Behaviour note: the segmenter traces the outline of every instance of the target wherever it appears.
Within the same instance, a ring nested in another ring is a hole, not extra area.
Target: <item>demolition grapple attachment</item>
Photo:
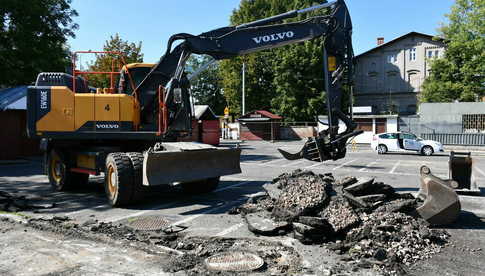
[[[345,123],[346,129],[343,133],[338,134],[338,126],[335,127],[329,126],[329,128],[320,132],[317,137],[310,137],[300,151],[296,153],[290,153],[282,149],[277,150],[288,160],[292,160],[305,159],[316,162],[323,162],[329,160],[337,160],[345,157],[347,143],[349,139],[363,133],[363,131],[359,130],[355,131],[357,125],[353,122],[344,114],[339,110],[334,109],[333,112],[337,117]],[[319,122],[323,124],[328,124],[324,122]]]
[[[421,207],[417,208],[419,215],[428,222],[433,225],[444,225],[452,223],[456,220],[461,210],[461,205],[457,193],[452,189],[458,185],[455,180],[444,180],[433,175],[427,166],[422,166],[420,170],[421,178],[421,187],[417,197],[425,202]]]

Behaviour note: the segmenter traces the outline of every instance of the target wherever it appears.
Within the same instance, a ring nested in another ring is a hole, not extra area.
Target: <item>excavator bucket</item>
[[[165,185],[180,182],[189,182],[240,173],[241,172],[240,163],[240,158],[241,150],[237,148],[223,149],[204,144],[191,142],[178,142],[174,143],[164,143],[156,150],[152,149],[144,153],[143,174],[143,186],[150,186]]]
[[[470,151],[466,153],[460,152],[456,152],[452,151],[450,154],[449,165],[449,178],[455,181],[456,185],[453,187],[457,193],[479,193],[481,192],[476,182],[473,177],[473,162]]]
[[[421,188],[418,195],[419,199],[424,200],[424,204],[416,209],[420,216],[432,225],[444,225],[453,223],[457,218],[461,210],[461,205],[457,194],[452,187],[457,185],[455,181],[451,180],[444,180],[433,175],[427,166],[423,166],[420,171],[421,175]]]

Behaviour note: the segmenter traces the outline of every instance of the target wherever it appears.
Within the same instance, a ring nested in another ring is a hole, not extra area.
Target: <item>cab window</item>
[[[383,134],[378,136],[380,137],[378,138],[383,139],[389,139],[389,135],[387,134]]]
[[[152,69],[148,67],[140,67],[138,68],[133,68],[129,70],[130,73],[134,83],[135,87],[139,85],[150,71]],[[128,75],[124,70],[120,77],[120,91],[125,94],[131,95],[133,92],[129,76]]]

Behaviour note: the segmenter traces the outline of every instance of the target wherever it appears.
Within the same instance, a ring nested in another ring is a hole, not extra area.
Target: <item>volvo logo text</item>
[[[99,129],[119,129],[119,125],[115,124],[96,124],[96,128]]]
[[[279,33],[262,36],[252,38],[257,44],[261,44],[261,42],[263,42],[267,43],[267,42],[283,40],[287,38],[293,38],[295,34],[291,31],[286,32],[280,33]]]
[[[48,91],[42,90],[40,92],[40,108],[43,109],[48,109]]]

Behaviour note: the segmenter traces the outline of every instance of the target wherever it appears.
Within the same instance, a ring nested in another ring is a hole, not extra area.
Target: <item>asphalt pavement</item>
[[[1,190],[38,198],[46,202],[55,202],[57,207],[36,212],[22,212],[28,216],[67,216],[79,223],[92,219],[108,222],[123,223],[134,217],[152,215],[162,216],[173,225],[187,226],[186,234],[196,236],[212,236],[241,238],[256,237],[248,230],[240,215],[228,215],[226,211],[241,204],[251,197],[262,191],[262,185],[269,182],[280,174],[298,169],[305,169],[320,173],[332,173],[337,177],[350,176],[373,176],[379,181],[392,185],[397,191],[416,193],[419,188],[419,170],[422,165],[430,167],[433,173],[444,178],[448,177],[448,153],[426,157],[412,153],[379,155],[369,149],[359,147],[355,152],[350,149],[345,159],[321,163],[314,163],[306,160],[290,161],[283,159],[277,151],[279,147],[291,152],[297,152],[304,143],[300,142],[245,142],[240,144],[243,151],[241,159],[242,174],[223,177],[218,189],[212,193],[203,195],[185,195],[177,187],[148,194],[145,202],[128,208],[110,208],[105,199],[102,185],[103,177],[92,177],[89,185],[73,192],[51,192],[46,175],[42,175],[40,160],[36,159],[29,162],[0,164],[0,184]],[[485,199],[480,195],[459,196],[464,210],[458,224],[449,229],[459,243],[485,249]],[[453,250],[420,266],[421,275],[440,275],[438,261],[452,262]],[[474,178],[485,195],[485,156],[474,156]],[[470,273],[483,272],[476,259],[485,258],[482,254],[469,257],[461,262],[471,267]],[[452,275],[460,270],[454,264],[446,267]],[[311,248],[301,248],[302,251],[313,252]],[[309,262],[319,260],[308,255]],[[296,244],[293,239],[289,243]]]

